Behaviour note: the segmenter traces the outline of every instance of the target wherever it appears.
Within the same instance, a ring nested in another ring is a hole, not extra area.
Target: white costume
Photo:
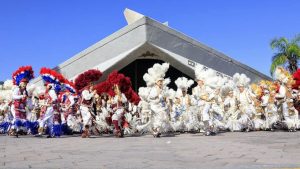
[[[240,113],[240,117],[239,120],[242,126],[242,129],[246,129],[248,131],[251,129],[253,129],[254,125],[251,119],[251,117],[255,115],[256,113],[256,111],[253,104],[254,104],[252,97],[256,97],[255,96],[248,88],[248,87],[250,80],[245,74],[241,74],[237,73],[233,76],[233,81],[234,81],[237,87],[243,88],[243,91],[237,90],[236,96],[239,106]]]
[[[192,131],[196,131],[200,129],[200,124],[197,116],[197,112],[195,108],[196,107],[191,96],[187,93],[187,89],[195,82],[192,80],[188,80],[188,79],[184,77],[180,77],[174,82],[177,86],[176,99],[177,97],[180,101],[179,108],[178,105],[174,105],[175,107],[175,113],[178,119],[175,123],[176,124],[174,128],[178,128],[176,130]],[[179,128],[181,127],[182,122],[183,124],[183,128]],[[185,95],[184,96],[183,91],[185,91]]]
[[[273,130],[273,127],[275,123],[279,121],[279,117],[277,111],[277,106],[275,104],[275,98],[271,98],[271,97],[268,90],[262,97],[261,100],[262,100],[261,105],[264,111],[265,116],[265,120],[264,129],[267,130]]]
[[[91,110],[90,110],[92,107],[92,103],[94,95],[94,93],[92,93],[88,90],[83,90],[81,96],[82,94],[82,101],[80,106],[80,110],[82,117],[83,121],[83,125],[85,126],[87,125],[91,126],[92,122]]]
[[[232,97],[228,96],[226,97],[224,102],[225,116],[227,120],[226,121],[226,128],[233,132],[234,131],[240,131],[242,128],[240,121],[238,119],[238,115],[240,114],[240,110],[238,109],[238,105],[236,97],[233,95]]]
[[[167,112],[167,105],[165,99],[165,94],[164,90],[159,88],[156,86],[155,86],[151,88],[150,93],[148,99],[150,103],[150,108],[152,112],[151,114],[153,115],[153,128],[158,132],[165,132],[172,131],[171,125],[170,124],[169,115]]]
[[[149,88],[144,87],[140,87],[139,90],[139,95],[141,99],[141,100],[138,105],[138,111],[140,115],[141,121],[142,124],[146,124],[150,119],[151,115],[150,105],[148,101],[147,100],[150,91]]]
[[[166,132],[173,131],[173,127],[171,125],[170,120],[170,116],[167,102],[166,97],[167,99],[168,88],[165,86],[171,81],[168,79],[164,79],[165,75],[169,68],[169,64],[168,63],[165,63],[161,64],[156,64],[151,68],[149,68],[147,73],[145,74],[144,74],[143,78],[147,85],[148,91],[149,89],[149,94],[146,99],[150,106],[151,113],[151,117],[150,119],[146,124],[137,126],[138,131],[141,131],[145,129],[151,130],[154,137],[160,137],[161,133]],[[156,84],[160,81],[162,83],[160,87]]]
[[[298,115],[298,111],[294,108],[293,103],[292,97],[292,93],[288,93],[291,91],[287,91],[286,85],[288,82],[288,78],[284,72],[285,70],[281,67],[276,68],[276,69],[274,73],[274,78],[280,82],[279,92],[275,95],[275,99],[276,97],[278,107],[277,107],[280,120],[282,120],[283,124],[282,128],[283,127],[289,130],[290,131],[296,131],[296,129],[298,126],[299,122]],[[288,104],[289,102],[289,106]]]
[[[49,91],[45,93],[45,100],[47,108],[45,113],[39,125],[40,127],[44,127],[46,124],[48,128],[51,135],[54,133],[52,133],[53,127],[53,121],[54,113],[58,111],[58,105],[57,101],[58,98],[56,93],[52,86],[50,90]],[[40,135],[43,133],[39,133]]]
[[[113,109],[114,115],[113,113],[112,118],[113,122],[114,120],[118,121],[118,125],[121,126],[121,121],[122,123],[121,119],[125,112],[125,110],[124,103],[125,105],[127,103],[127,99],[125,95],[122,92],[120,96],[116,95],[113,97],[112,102],[111,104],[113,105]]]
[[[212,105],[213,98],[215,97],[214,92],[209,86],[210,81],[211,79],[216,77],[216,72],[211,69],[206,70],[203,66],[197,65],[195,69],[195,74],[197,82],[198,81],[202,81],[204,85],[199,86],[199,85],[194,88],[193,89],[193,94],[195,101],[194,101],[198,107],[200,107],[199,111],[198,116],[203,123],[204,124],[203,128],[205,132],[205,135],[211,135],[213,131],[214,133],[213,121],[213,117],[210,110]]]

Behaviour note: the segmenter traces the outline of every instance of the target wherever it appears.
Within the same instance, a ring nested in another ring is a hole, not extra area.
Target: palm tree
[[[290,40],[290,42],[288,39],[284,37],[276,38],[271,41],[270,45],[273,50],[276,49],[277,51],[273,57],[272,58],[272,62],[270,70],[271,75],[273,75],[273,73],[275,70],[277,66],[286,66],[290,73],[294,73],[298,68],[298,59],[300,59],[300,44],[299,46],[300,40],[300,34],[295,37],[295,38]]]

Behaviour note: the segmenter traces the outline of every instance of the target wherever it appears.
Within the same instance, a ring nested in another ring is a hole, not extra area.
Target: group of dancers
[[[165,134],[175,133],[202,133],[206,136],[214,135],[220,132],[244,132],[264,130],[272,131],[283,130],[294,132],[300,128],[300,123],[298,110],[300,106],[300,93],[298,89],[300,78],[300,71],[292,75],[280,66],[274,71],[274,81],[263,80],[257,83],[250,84],[250,79],[244,74],[235,73],[232,78],[224,77],[213,70],[200,65],[195,66],[195,80],[181,77],[175,80],[176,90],[169,88],[171,80],[165,76],[169,68],[169,63],[157,64],[153,65],[143,77],[146,87],[140,87],[137,94],[132,88],[130,78],[114,70],[106,79],[101,78],[102,74],[99,70],[91,69],[81,74],[72,82],[56,71],[46,68],[41,68],[40,75],[44,85],[36,81],[36,84],[29,82],[35,77],[31,66],[23,66],[13,73],[12,80],[8,80],[1,86],[0,95],[0,133],[18,137],[22,135],[32,135],[36,137],[58,137],[75,133],[80,134],[83,139],[94,135],[111,134],[120,137],[128,135],[138,135],[150,133],[155,137],[159,137]]]

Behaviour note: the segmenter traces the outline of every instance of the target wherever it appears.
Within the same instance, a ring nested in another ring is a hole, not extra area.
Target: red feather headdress
[[[90,69],[92,70],[89,70],[79,75],[75,80],[75,88],[79,91],[80,91],[91,83],[98,81],[102,75],[102,72],[98,70],[94,69]]]
[[[109,94],[110,96],[114,96],[115,94],[112,88],[114,85],[118,85],[121,92],[125,94],[126,98],[131,102],[137,105],[140,100],[139,96],[138,95],[132,88],[132,84],[130,78],[125,76],[124,74],[119,73],[116,70],[111,73],[108,76],[107,80],[99,84],[95,87],[97,91],[98,94],[105,93]]]

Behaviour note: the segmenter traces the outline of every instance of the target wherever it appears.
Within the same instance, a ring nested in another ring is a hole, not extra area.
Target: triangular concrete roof
[[[68,78],[73,79],[79,74],[91,68],[97,68],[105,73],[104,74],[103,78],[114,69],[120,70],[121,69],[136,59],[151,58],[162,60],[168,62],[175,67],[189,76],[194,78],[194,66],[197,64],[202,64],[217,71],[226,76],[233,76],[233,74],[237,72],[246,74],[247,76],[251,78],[252,82],[256,82],[262,79],[266,79],[270,80],[271,78],[259,72],[254,69],[231,58],[173,29],[165,25],[147,17],[142,17],[142,18],[126,26],[93,45],[82,51],[56,67],[53,69],[60,72]],[[33,81],[33,83],[40,83],[42,79],[38,78]]]

